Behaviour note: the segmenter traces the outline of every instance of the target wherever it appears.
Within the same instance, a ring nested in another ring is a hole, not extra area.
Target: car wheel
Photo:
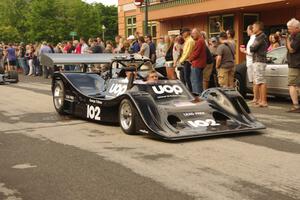
[[[121,128],[126,134],[133,135],[137,135],[136,130],[136,118],[137,114],[136,110],[129,99],[123,99],[121,103],[119,109],[119,121]]]
[[[64,85],[62,81],[56,81],[54,86],[53,95],[53,100],[54,106],[56,110],[60,115],[64,115],[66,114],[63,109],[64,109],[65,92]]]
[[[2,67],[0,67],[0,74],[4,74],[5,72],[4,68]]]
[[[11,82],[15,83],[19,82],[19,77],[17,71],[9,71],[8,74],[8,79],[12,79],[16,80]]]
[[[234,81],[234,85],[236,90],[245,98],[246,96],[246,90],[245,81],[242,80],[244,79],[242,79],[240,74],[236,74]]]

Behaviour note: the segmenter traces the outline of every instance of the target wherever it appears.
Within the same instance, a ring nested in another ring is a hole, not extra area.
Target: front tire
[[[65,90],[64,85],[62,81],[56,81],[54,85],[53,94],[53,100],[54,106],[57,112],[61,115],[66,115],[66,112],[64,112],[65,96]]]
[[[137,117],[137,112],[130,100],[126,99],[123,99],[121,103],[119,109],[119,121],[121,128],[126,134],[131,135],[137,135],[136,127]]]

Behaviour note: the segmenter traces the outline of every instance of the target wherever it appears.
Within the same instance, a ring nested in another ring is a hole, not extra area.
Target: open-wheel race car
[[[12,71],[6,72],[5,73],[4,68],[0,67],[0,84],[15,83],[17,83],[19,80],[18,73],[16,71]]]
[[[155,82],[148,82],[146,81],[151,65],[148,59],[140,58],[131,55],[123,56],[117,56],[110,54],[71,55],[61,54],[47,54],[42,56],[42,64],[51,67],[58,64],[71,65],[86,64],[84,65],[97,64],[109,64],[109,69],[105,74],[80,72],[58,72],[54,73],[52,84],[52,89],[54,106],[57,112],[62,115],[68,114],[96,122],[104,122],[119,123],[124,132],[131,135],[136,134],[147,134],[165,140],[175,140],[217,135],[255,131],[266,128],[263,124],[256,120],[243,98],[236,90],[229,89],[213,88],[204,91],[200,97],[200,101],[195,101],[195,98],[179,80],[168,80],[158,73],[159,80]]]

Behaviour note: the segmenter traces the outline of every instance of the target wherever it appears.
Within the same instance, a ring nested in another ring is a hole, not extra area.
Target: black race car
[[[119,123],[123,131],[128,134],[147,134],[161,139],[170,140],[174,140],[226,134],[255,131],[266,128],[263,124],[257,121],[252,115],[249,108],[242,97],[237,91],[229,89],[212,88],[204,91],[200,98],[200,101],[195,101],[195,98],[179,80],[168,80],[161,75],[158,81],[154,83],[147,83],[145,79],[148,73],[150,63],[148,59],[136,58],[133,56],[123,56],[115,57],[111,55],[65,55],[49,54],[42,57],[42,65],[53,66],[59,64],[87,64],[85,65],[105,63],[110,65],[109,71],[105,74],[77,72],[54,73],[52,84],[52,89],[54,106],[58,113],[63,115],[68,114],[80,117],[89,120],[97,122],[106,122]]]
[[[15,71],[13,71],[5,72],[3,68],[1,66],[0,69],[0,84],[15,83],[17,83],[19,80],[18,73]]]

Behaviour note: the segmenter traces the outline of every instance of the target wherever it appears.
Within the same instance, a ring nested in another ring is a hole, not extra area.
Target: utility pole
[[[102,25],[102,37],[103,43],[105,40],[105,32],[106,28],[105,25]]]
[[[150,0],[146,0],[144,1],[145,3],[145,24],[144,28],[145,32],[145,35],[148,35],[148,1]]]

